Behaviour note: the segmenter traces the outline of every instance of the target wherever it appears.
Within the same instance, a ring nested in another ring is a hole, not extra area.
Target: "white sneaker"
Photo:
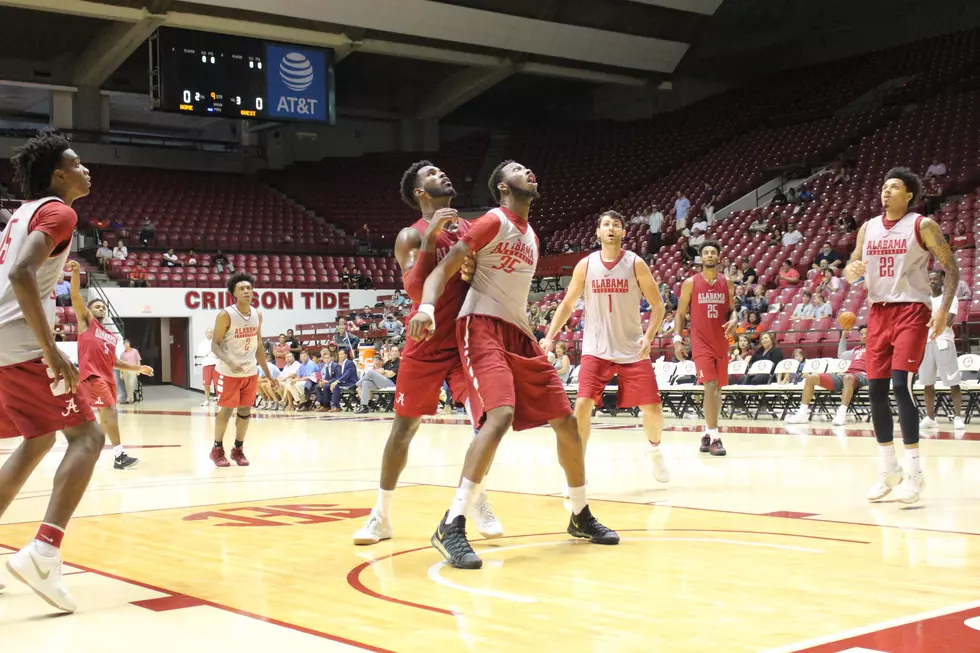
[[[206,407],[210,406],[211,402],[206,400],[201,404],[202,407]]]
[[[485,493],[478,499],[474,508],[472,516],[476,523],[478,530],[484,538],[491,539],[498,538],[504,536],[504,530],[502,525],[494,514],[491,505]]]
[[[655,479],[661,483],[666,483],[670,481],[670,473],[667,467],[662,451],[656,449],[651,451],[647,452],[646,456],[649,458],[653,465],[653,474]]]
[[[846,425],[847,419],[847,413],[846,409],[838,409],[832,421],[832,425],[837,426],[842,426]]]
[[[367,545],[376,544],[380,541],[390,539],[393,535],[391,524],[379,515],[372,511],[367,521],[353,536],[354,545]]]
[[[808,423],[810,420],[809,414],[810,416],[809,408],[804,409],[802,408],[795,413],[790,415],[785,419],[786,423],[795,424],[799,424]]]
[[[894,491],[894,498],[898,501],[908,504],[916,503],[919,499],[920,492],[926,487],[922,473],[914,474],[907,473],[903,475],[901,482]]]
[[[965,430],[965,421],[963,417],[954,417],[953,424],[954,430]]]
[[[939,427],[939,425],[937,421],[927,416],[920,421],[920,428],[925,429],[935,429]]]
[[[59,551],[56,557],[51,558],[40,555],[36,550],[34,541],[8,558],[6,565],[8,570],[13,576],[33,589],[36,594],[52,606],[66,612],[74,612],[77,607],[75,601],[62,584],[62,559]]]
[[[903,471],[901,467],[897,465],[892,471],[879,473],[878,479],[869,492],[867,496],[867,501],[879,501],[893,491],[891,490],[902,482]]]

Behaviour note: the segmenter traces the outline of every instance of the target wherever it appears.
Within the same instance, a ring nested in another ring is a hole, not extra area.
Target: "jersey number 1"
[[[18,219],[13,219],[7,226],[7,228],[4,233],[4,237],[2,243],[0,243],[0,265],[2,265],[5,261],[11,245],[13,230],[14,225],[18,222]]]

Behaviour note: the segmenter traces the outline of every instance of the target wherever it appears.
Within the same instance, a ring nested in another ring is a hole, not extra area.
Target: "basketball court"
[[[869,504],[863,499],[877,472],[876,443],[868,425],[788,427],[775,422],[729,422],[720,431],[730,455],[719,459],[698,453],[699,426],[693,421],[668,420],[663,445],[674,480],[664,486],[653,481],[639,420],[628,417],[599,419],[588,452],[589,487],[594,513],[624,538],[618,547],[599,547],[568,537],[553,435],[546,428],[506,436],[487,481],[495,511],[506,529],[506,538],[483,542],[471,528],[474,548],[486,561],[480,572],[449,569],[427,540],[450,502],[472,430],[459,415],[440,415],[421,427],[393,504],[395,539],[370,547],[355,547],[350,539],[375,502],[381,453],[391,417],[272,413],[254,418],[246,447],[252,467],[216,470],[208,459],[214,421],[197,394],[156,387],[139,409],[124,408],[120,419],[124,440],[142,463],[135,471],[115,472],[107,449],[65,540],[66,583],[80,605],[77,614],[55,617],[51,608],[2,570],[7,589],[0,597],[0,626],[4,651],[90,650],[105,653],[139,650],[336,651],[589,651],[919,653],[980,651],[980,598],[976,591],[980,549],[980,515],[974,482],[980,477],[980,428],[954,433],[947,424],[923,444],[927,488],[918,504]],[[0,524],[0,559],[26,543],[36,531],[64,445],[59,442]],[[17,442],[0,442],[1,461]]]

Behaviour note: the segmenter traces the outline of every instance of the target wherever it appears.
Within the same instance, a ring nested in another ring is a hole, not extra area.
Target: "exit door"
[[[188,357],[189,349],[187,340],[189,327],[189,318],[170,318],[169,323],[170,327],[170,349],[171,383],[177,387],[189,388],[188,367]]]

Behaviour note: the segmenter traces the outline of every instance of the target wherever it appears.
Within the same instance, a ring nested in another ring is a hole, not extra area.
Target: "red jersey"
[[[98,321],[93,318],[88,329],[78,335],[79,379],[84,380],[94,376],[115,382],[113,371],[116,359],[117,336],[106,330]]]
[[[852,350],[852,357],[847,372],[853,374],[866,374],[866,369],[865,347],[861,346]]]
[[[408,338],[402,353],[403,357],[435,361],[458,356],[455,323],[469,288],[469,284],[458,273],[447,281],[444,291],[435,304],[435,331],[430,340],[415,341]],[[445,229],[438,235],[436,243],[436,265],[442,260],[463,235],[470,230],[470,222],[459,219],[457,231],[451,232]],[[429,226],[429,221],[421,219],[411,226],[424,235]],[[416,314],[418,304],[413,300],[412,310],[406,323]]]
[[[731,311],[731,302],[727,279],[719,274],[713,283],[709,283],[700,272],[693,277],[693,283],[690,306],[690,318],[692,351],[695,356],[709,354],[714,357],[728,359],[729,344],[725,334],[725,326]]]

